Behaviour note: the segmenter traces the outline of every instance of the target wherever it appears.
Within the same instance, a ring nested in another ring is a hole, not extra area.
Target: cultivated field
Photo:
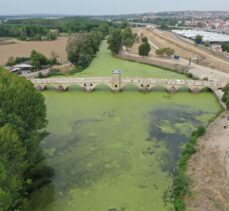
[[[67,41],[67,37],[59,37],[57,40],[53,41],[25,41],[13,40],[9,41],[8,39],[5,45],[3,41],[2,40],[0,47],[0,65],[5,65],[5,64],[11,56],[15,57],[19,56],[22,57],[28,57],[33,49],[42,53],[46,56],[48,57],[51,55],[52,51],[56,53],[59,57],[59,61],[62,63],[67,61],[66,49]]]

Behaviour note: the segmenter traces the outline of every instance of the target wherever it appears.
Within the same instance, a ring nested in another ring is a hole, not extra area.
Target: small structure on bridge
[[[115,70],[113,71],[112,72],[112,90],[118,92],[121,90],[121,71],[119,70]]]

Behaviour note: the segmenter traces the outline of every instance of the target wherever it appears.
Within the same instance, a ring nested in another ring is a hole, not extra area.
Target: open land
[[[223,112],[219,118],[210,125],[208,129],[206,134],[199,140],[197,148],[197,152],[191,158],[189,162],[188,171],[188,175],[190,179],[190,189],[192,193],[192,197],[187,197],[186,200],[187,211],[199,211],[208,210],[215,211],[220,210],[229,211],[229,128],[223,128],[229,125],[229,112]]]
[[[199,59],[199,64],[210,68],[219,70],[224,72],[229,73],[229,62],[228,58],[219,55],[213,52],[211,52],[195,45],[190,42],[184,40],[173,34],[169,32],[162,31],[149,29],[145,28],[138,28],[134,30],[139,33],[142,33],[149,38],[149,41],[153,44],[152,47],[155,48],[160,48],[169,47],[174,49],[177,55],[181,56],[182,58],[186,60],[186,64],[188,64],[188,59],[191,57],[198,57]],[[151,51],[151,57],[155,57],[155,51]],[[137,53],[136,52],[137,48],[133,52]]]
[[[0,65],[5,65],[5,64],[11,56],[15,58],[16,57],[28,57],[33,49],[42,53],[46,56],[49,57],[53,51],[54,52],[58,55],[58,57],[60,62],[63,63],[67,61],[66,47],[67,43],[67,37],[59,37],[57,40],[53,41],[20,41],[15,39],[2,41],[2,44],[0,44]]]

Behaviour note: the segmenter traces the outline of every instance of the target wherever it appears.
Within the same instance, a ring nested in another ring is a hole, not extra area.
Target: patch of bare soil
[[[189,185],[192,195],[186,197],[186,211],[229,211],[229,128],[223,128],[229,125],[229,112],[225,112],[216,120],[210,124],[206,134],[199,141],[197,147],[197,151],[191,158],[188,165],[188,170],[187,174],[190,179]]]

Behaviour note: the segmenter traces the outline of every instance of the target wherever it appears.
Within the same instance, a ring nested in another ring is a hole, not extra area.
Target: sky
[[[0,15],[4,15],[33,14],[54,14],[77,15],[99,15],[122,14],[138,13],[149,12],[167,11],[190,10],[229,10],[229,0],[0,0]]]

